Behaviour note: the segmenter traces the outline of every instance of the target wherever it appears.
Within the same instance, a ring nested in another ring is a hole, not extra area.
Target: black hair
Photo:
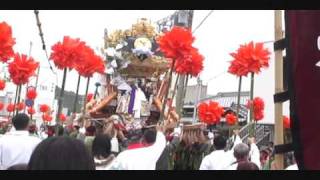
[[[221,150],[225,149],[225,148],[227,144],[227,139],[221,134],[216,134],[215,138],[214,136],[214,140],[213,142],[216,150]]]
[[[62,125],[58,125],[58,136],[63,136],[64,134],[64,129]],[[55,130],[56,132],[56,129]]]
[[[92,153],[94,157],[98,157],[101,156],[105,158],[107,158],[111,153],[111,139],[108,135],[104,134],[98,134],[94,139],[92,145]]]
[[[149,144],[153,144],[155,142],[156,138],[156,131],[153,129],[148,129],[144,131],[143,137],[143,141]]]
[[[29,116],[24,113],[20,113],[18,114],[12,118],[12,122],[15,129],[18,130],[24,130],[28,127],[29,123]]]
[[[79,140],[75,139],[65,136],[59,136],[57,137],[51,137],[44,140],[36,147],[31,156],[30,160],[28,164],[28,169],[31,170],[95,170],[95,166],[93,158],[86,148],[83,142]]]

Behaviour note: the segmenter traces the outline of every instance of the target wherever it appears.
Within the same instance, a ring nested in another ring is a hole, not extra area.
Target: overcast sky
[[[229,54],[237,49],[239,45],[251,41],[270,41],[274,40],[274,11],[254,11],[250,10],[246,11],[240,10],[231,11],[227,10],[217,10],[212,13],[198,30],[193,34],[196,38],[195,45],[205,57],[204,69],[200,76],[204,83],[208,85],[208,94],[215,94],[219,92],[232,91],[237,91],[238,83],[238,79],[226,72],[228,68],[231,57]],[[86,41],[92,48],[103,47],[104,41],[103,42],[104,29],[107,27],[109,32],[116,29],[124,29],[129,28],[136,22],[138,18],[147,18],[152,21],[156,21],[172,14],[173,10],[124,10],[82,11],[76,10],[70,11],[40,11],[39,15],[48,52],[50,55],[52,45],[61,40],[66,35]],[[36,60],[41,62],[41,76],[42,80],[38,83],[45,83],[47,79],[55,79],[55,76],[49,71],[47,60],[43,51],[35,16],[33,10],[27,10],[23,11],[0,11],[0,22],[5,21],[12,26],[13,31],[13,35],[16,39],[15,51],[28,54],[30,41],[32,41],[33,45],[31,54]],[[274,79],[270,77],[262,80],[263,82],[262,86],[266,86],[270,89],[261,88],[254,94],[269,94],[266,96],[272,98],[274,91]],[[73,71],[69,73],[67,79],[66,90],[71,90],[76,91],[77,73]],[[208,10],[198,10],[194,11],[193,27],[196,27],[201,21],[210,11]],[[250,90],[249,78],[243,79],[243,90]],[[81,94],[85,93],[85,81],[82,79],[80,93]],[[59,71],[59,85],[60,87],[63,72]],[[90,85],[90,91],[94,92],[94,79]],[[196,84],[195,78],[189,84]],[[267,74],[273,75],[273,68],[272,72]],[[271,43],[268,47],[272,47]]]

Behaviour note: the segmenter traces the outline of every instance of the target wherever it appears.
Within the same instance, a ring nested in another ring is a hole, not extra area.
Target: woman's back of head
[[[28,166],[28,170],[94,170],[95,168],[94,162],[92,157],[87,150],[82,142],[76,139],[64,136],[54,137],[48,138],[42,141],[35,149],[31,156]]]

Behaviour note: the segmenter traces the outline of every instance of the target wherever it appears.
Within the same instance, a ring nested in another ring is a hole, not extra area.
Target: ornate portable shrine
[[[101,81],[103,88],[100,94],[100,100],[94,99],[87,104],[87,108],[89,113],[92,118],[104,119],[116,114],[120,116],[122,120],[120,123],[128,129],[137,129],[156,124],[159,120],[165,93],[168,88],[168,80],[169,62],[158,49],[156,40],[160,33],[156,31],[151,22],[144,18],[139,20],[136,24],[133,24],[131,29],[123,30],[117,30],[109,34],[105,30],[105,46],[103,51],[106,55],[106,59],[107,69],[104,76]],[[177,121],[179,120],[176,114],[170,107],[169,116],[165,115],[166,119]]]

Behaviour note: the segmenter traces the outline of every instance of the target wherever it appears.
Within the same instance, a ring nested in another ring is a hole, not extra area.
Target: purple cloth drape
[[[128,112],[129,114],[133,114],[133,109],[134,105],[135,97],[136,88],[134,87],[132,87],[132,91],[131,92],[129,104],[128,108]]]

